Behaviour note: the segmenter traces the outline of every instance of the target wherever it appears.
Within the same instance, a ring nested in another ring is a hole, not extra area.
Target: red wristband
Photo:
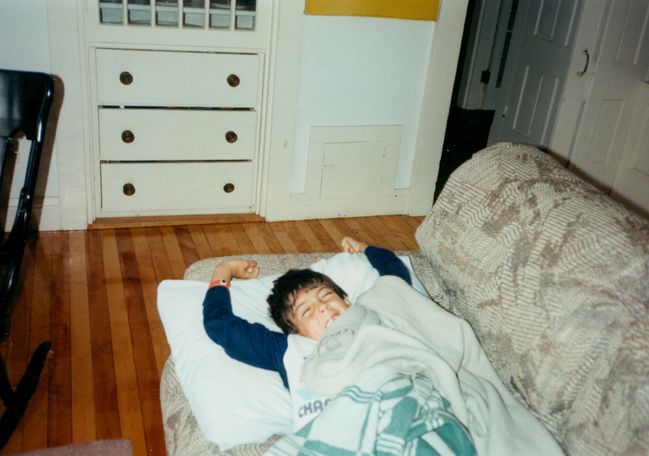
[[[223,286],[227,288],[230,288],[230,281],[227,281],[223,279],[215,279],[217,280],[213,280],[209,283],[208,288],[211,288],[215,286]]]

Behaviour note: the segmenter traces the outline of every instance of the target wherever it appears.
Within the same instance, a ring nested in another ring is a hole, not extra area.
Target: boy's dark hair
[[[267,301],[270,307],[270,316],[285,334],[297,333],[297,329],[294,325],[291,319],[293,312],[293,304],[298,294],[306,290],[310,290],[320,286],[325,286],[331,289],[340,297],[344,299],[347,295],[333,280],[326,275],[309,269],[291,269],[273,282],[273,287],[270,295],[268,296]]]

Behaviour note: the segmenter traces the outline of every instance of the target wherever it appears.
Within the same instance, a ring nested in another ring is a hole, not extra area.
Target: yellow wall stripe
[[[438,16],[439,0],[323,0],[306,0],[305,5],[305,13],[312,15],[355,16],[363,16],[436,21]]]

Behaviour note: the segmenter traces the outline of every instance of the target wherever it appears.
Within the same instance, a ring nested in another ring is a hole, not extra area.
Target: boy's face
[[[337,317],[349,307],[349,302],[347,298],[341,298],[330,288],[323,285],[318,286],[318,287],[300,292],[296,297],[293,304],[292,313],[292,320],[297,330],[298,334],[316,340],[320,338],[324,332]]]

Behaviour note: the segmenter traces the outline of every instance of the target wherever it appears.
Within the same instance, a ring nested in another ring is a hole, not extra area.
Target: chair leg
[[[5,410],[0,419],[0,449],[2,449],[17,426],[25,411],[28,403],[35,391],[48,354],[51,347],[51,341],[43,341],[36,349],[33,353],[26,369],[14,392],[11,388],[10,383],[4,361],[0,355],[0,396],[5,406]]]

